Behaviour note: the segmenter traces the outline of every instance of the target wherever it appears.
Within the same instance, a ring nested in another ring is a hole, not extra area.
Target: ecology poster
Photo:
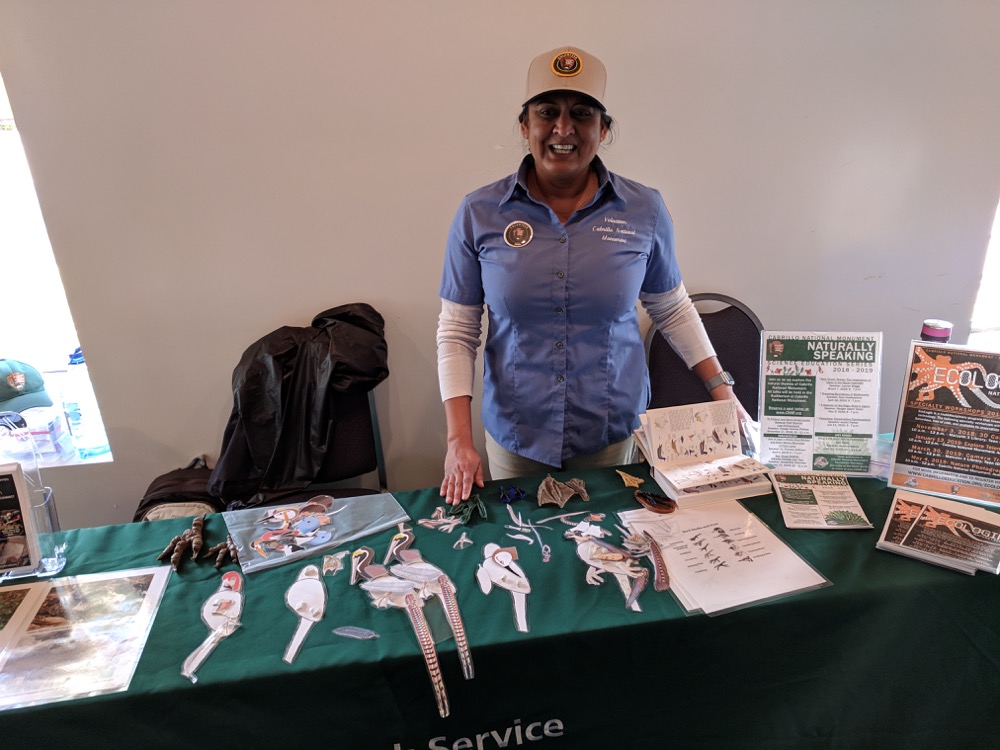
[[[974,350],[961,346],[914,341],[911,345],[899,412],[889,483],[893,487],[1000,506],[1000,353]]]

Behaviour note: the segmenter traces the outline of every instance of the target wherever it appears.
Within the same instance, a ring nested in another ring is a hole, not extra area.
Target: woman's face
[[[590,165],[607,133],[607,128],[603,125],[602,112],[588,97],[573,92],[546,94],[527,105],[527,114],[520,126],[522,136],[527,140],[530,152],[534,158],[536,173],[541,178],[562,182],[579,178],[588,171]]]

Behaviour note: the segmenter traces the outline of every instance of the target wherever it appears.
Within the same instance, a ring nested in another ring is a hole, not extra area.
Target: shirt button
[[[565,380],[564,376],[560,375],[559,374],[556,378],[557,382],[561,383]]]
[[[563,308],[561,307],[556,307],[555,310],[556,313],[560,314],[563,312]]]
[[[555,345],[557,349],[562,349],[565,347],[564,346],[563,342],[559,341],[561,342],[557,342]]]
[[[561,279],[562,278],[564,278],[564,272],[560,271],[561,272],[557,272],[557,277]]]
[[[565,243],[567,240],[568,239],[564,236],[559,239],[560,243]]]

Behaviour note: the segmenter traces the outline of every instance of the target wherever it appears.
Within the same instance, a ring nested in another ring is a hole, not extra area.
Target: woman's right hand
[[[471,423],[471,397],[461,396],[445,400],[444,404],[448,429],[447,450],[444,465],[444,476],[440,490],[440,496],[445,497],[448,505],[456,505],[469,497],[473,484],[480,488],[484,486],[482,460],[473,443]]]
[[[456,505],[469,497],[473,484],[480,488],[484,487],[482,460],[471,439],[463,439],[449,442],[444,464],[444,475],[439,494],[446,499],[447,504]]]

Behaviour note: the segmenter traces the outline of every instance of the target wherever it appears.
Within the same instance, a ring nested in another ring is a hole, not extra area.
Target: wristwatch
[[[720,385],[726,384],[730,386],[734,385],[735,381],[729,372],[724,370],[704,382],[706,389],[710,392]]]

